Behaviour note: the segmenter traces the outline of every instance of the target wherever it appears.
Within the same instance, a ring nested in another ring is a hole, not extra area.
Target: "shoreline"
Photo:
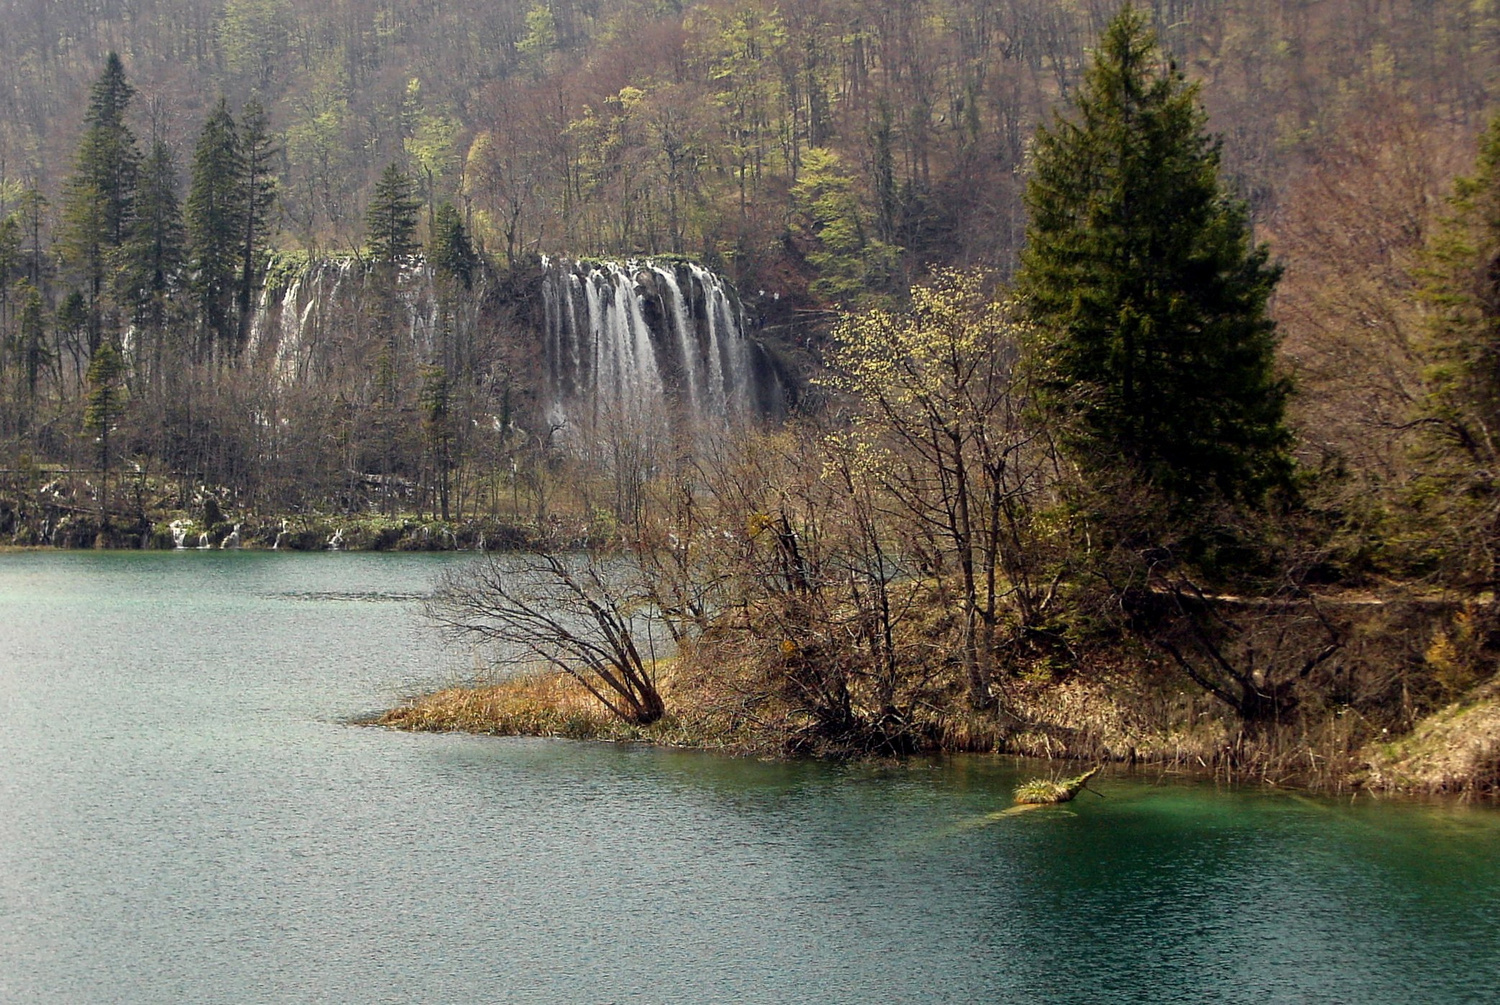
[[[1050,687],[1034,687],[1006,712],[985,718],[972,713],[929,725],[930,741],[904,750],[842,749],[830,759],[866,761],[971,753],[1071,764],[1107,765],[1115,769],[1155,769],[1228,784],[1302,790],[1316,795],[1500,803],[1494,771],[1500,760],[1500,694],[1450,706],[1422,719],[1410,733],[1376,742],[1358,740],[1352,732],[1317,736],[1290,727],[1254,736],[1231,732],[1222,716],[1202,715],[1196,729],[1165,722],[1144,724],[1147,729],[1119,730],[1120,708],[1105,693],[1070,681]],[[499,682],[456,685],[414,696],[395,707],[354,722],[409,732],[444,732],[639,744],[783,760],[820,759],[786,751],[786,723],[752,724],[714,708],[680,704],[683,696],[668,683],[664,690],[680,706],[651,726],[636,726],[615,718],[560,674],[524,674]],[[1478,716],[1486,722],[1484,732],[1465,730],[1462,720]],[[1077,726],[1079,713],[1095,719],[1093,730]],[[1477,745],[1478,757],[1465,761],[1462,756]],[[1055,714],[1071,706],[1074,717]]]

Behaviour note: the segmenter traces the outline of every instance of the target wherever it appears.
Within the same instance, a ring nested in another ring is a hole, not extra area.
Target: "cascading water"
[[[384,346],[399,352],[406,374],[439,361],[456,369],[509,371],[521,385],[522,401],[535,402],[535,412],[520,411],[510,420],[519,428],[542,432],[539,438],[584,450],[625,439],[647,442],[721,432],[782,412],[782,382],[767,350],[750,336],[736,295],[720,277],[694,262],[659,259],[588,263],[546,258],[531,283],[482,271],[472,289],[442,288],[431,266],[414,256],[390,276],[350,258],[316,260],[279,274],[268,286],[250,330],[249,359],[276,375],[283,387],[346,383],[366,372]],[[527,325],[534,325],[536,343],[527,344]],[[533,308],[539,290],[542,310]]]
[[[248,352],[261,365],[270,367],[284,383],[305,383],[321,374],[356,343],[362,328],[374,328],[376,274],[362,263],[350,258],[314,260],[265,290],[257,315],[252,321]],[[400,319],[395,332],[419,358],[432,358],[440,325],[439,308],[431,268],[415,257],[396,270],[390,314]]]
[[[585,263],[544,260],[543,297],[545,312],[544,390],[549,424],[569,439],[590,436],[617,424],[648,438],[671,428],[691,432],[718,432],[780,410],[780,382],[763,348],[749,337],[736,297],[719,276],[694,263],[651,260]]]

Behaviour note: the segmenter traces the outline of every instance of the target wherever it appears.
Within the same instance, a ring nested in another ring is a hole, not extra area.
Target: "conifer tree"
[[[1141,12],[1127,4],[1105,31],[1071,113],[1039,131],[1026,201],[1030,216],[1019,284],[1029,318],[1037,328],[1038,396],[1076,461],[1097,479],[1122,474],[1142,483],[1180,513],[1215,497],[1253,502],[1291,470],[1283,412],[1289,386],[1274,371],[1275,332],[1265,306],[1279,275],[1264,247],[1252,246],[1244,204],[1227,193],[1219,180],[1219,143],[1207,134],[1197,88],[1163,58]]]
[[[25,394],[25,406],[23,416],[29,414],[34,407],[38,384],[43,371],[51,357],[46,341],[46,332],[43,301],[39,290],[28,281],[23,279],[17,285],[16,296],[21,305],[18,335],[18,362],[22,384]]]
[[[100,514],[102,521],[107,513],[110,464],[109,438],[113,427],[124,409],[124,391],[123,380],[125,368],[122,356],[111,339],[104,339],[95,351],[87,372],[87,393],[84,416],[84,430],[96,435],[99,445],[99,469],[101,473]]]
[[[100,298],[105,290],[114,252],[128,242],[133,221],[139,154],[134,136],[124,118],[134,90],[126,81],[122,63],[117,53],[110,52],[103,71],[91,90],[85,133],[79,147],[73,176],[66,182],[59,250],[63,260],[75,273],[87,291],[90,312],[89,339],[91,353],[100,340]]]
[[[124,119],[135,89],[126,81],[121,59],[113,51],[107,57],[105,68],[91,90],[84,136],[80,144],[74,176],[69,186],[91,194],[100,201],[102,222],[98,237],[107,247],[118,248],[128,239],[132,215],[136,178],[140,157],[134,136]]]
[[[121,278],[124,295],[136,324],[159,329],[165,324],[168,313],[169,299],[179,280],[184,257],[184,229],[181,209],[177,196],[177,167],[172,151],[164,141],[157,139],[142,167],[136,201],[136,221],[132,238],[126,250]]]
[[[254,295],[261,282],[262,253],[267,244],[269,220],[276,194],[274,162],[279,153],[270,130],[269,117],[259,100],[250,99],[241,111],[240,136],[242,157],[243,237],[241,248],[238,301],[241,344],[248,337],[248,327],[253,310]]]
[[[1428,308],[1426,395],[1419,407],[1423,441],[1423,507],[1441,518],[1434,523],[1455,536],[1463,568],[1481,590],[1500,582],[1500,120],[1497,116],[1482,138],[1474,175],[1456,180],[1449,209],[1428,250],[1423,296]]]
[[[437,209],[434,215],[428,250],[428,260],[440,275],[460,284],[467,290],[472,287],[474,269],[477,265],[477,256],[458,212],[450,202],[444,202]]]
[[[414,180],[402,170],[396,162],[391,162],[384,171],[376,186],[366,213],[367,240],[371,255],[379,264],[394,265],[417,250],[416,229],[421,203],[415,196]]]
[[[199,312],[200,338],[198,350],[202,359],[216,350],[231,355],[238,350],[238,322],[235,311],[243,235],[245,231],[243,181],[244,161],[236,125],[223,97],[202,128],[194,153],[186,212],[191,254],[192,287]]]

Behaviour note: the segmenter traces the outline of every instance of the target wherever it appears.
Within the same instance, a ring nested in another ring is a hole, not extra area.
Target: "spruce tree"
[[[1424,525],[1446,532],[1454,542],[1447,552],[1478,589],[1492,588],[1500,579],[1500,120],[1497,116],[1481,139],[1474,175],[1456,180],[1448,211],[1428,248],[1422,293],[1428,308],[1428,333],[1422,348],[1427,361],[1425,398],[1419,403],[1418,423],[1424,434],[1420,460],[1424,469],[1419,500]]]
[[[16,297],[21,306],[18,336],[17,355],[25,397],[26,413],[34,410],[38,384],[45,368],[52,358],[47,345],[44,307],[40,291],[27,280],[23,279],[17,284]]]
[[[87,372],[87,393],[84,415],[84,430],[97,436],[99,447],[99,469],[101,473],[100,517],[101,523],[107,518],[110,463],[109,437],[113,427],[123,412],[125,399],[124,376],[125,366],[121,352],[110,339],[104,339],[94,353]]]
[[[100,299],[105,290],[116,253],[129,239],[133,218],[139,155],[134,136],[124,120],[134,90],[125,80],[121,58],[111,51],[103,71],[91,91],[85,131],[78,152],[74,172],[65,185],[62,228],[59,243],[61,257],[87,291],[89,311],[89,348],[92,353],[101,339]]]
[[[135,138],[124,119],[134,91],[125,78],[122,62],[116,53],[111,52],[106,59],[106,65],[91,91],[84,135],[78,152],[75,174],[69,185],[69,194],[87,195],[99,202],[100,224],[97,237],[106,247],[118,248],[128,240],[132,217],[136,179],[140,158]]]
[[[400,169],[398,163],[392,162],[384,171],[377,183],[366,213],[367,240],[370,253],[377,263],[394,265],[417,250],[416,229],[421,203],[415,196],[415,185],[412,178]]]
[[[270,217],[276,194],[274,162],[279,153],[270,130],[269,117],[259,100],[251,99],[242,110],[240,128],[242,160],[243,236],[240,251],[238,303],[241,344],[246,339],[254,304],[254,295],[261,283],[262,254],[266,246]]]
[[[165,325],[169,310],[170,297],[179,282],[184,256],[184,225],[177,194],[178,177],[175,156],[164,141],[156,140],[141,170],[136,202],[136,220],[132,238],[125,251],[121,280],[123,298],[131,309],[133,321],[138,325],[159,329]]]
[[[241,243],[245,232],[243,182],[243,159],[238,130],[223,97],[202,127],[194,154],[186,213],[191,252],[192,285],[199,314],[200,335],[199,356],[205,358],[216,350],[230,356],[238,350],[238,321],[235,308],[239,277]]]
[[[1198,91],[1160,52],[1141,12],[1128,4],[1106,29],[1070,113],[1039,130],[1026,202],[1030,217],[1018,286],[1037,337],[1038,399],[1060,432],[1063,444],[1086,472],[1103,482],[1124,474],[1183,514],[1215,497],[1254,502],[1291,470],[1283,411],[1289,387],[1274,369],[1275,332],[1265,306],[1279,275],[1264,248],[1252,245],[1245,206],[1226,192],[1219,178],[1219,143],[1207,133]]]
[[[445,202],[439,206],[434,214],[427,255],[429,261],[438,274],[456,283],[461,283],[464,289],[470,289],[478,259],[459,214],[451,203]]]

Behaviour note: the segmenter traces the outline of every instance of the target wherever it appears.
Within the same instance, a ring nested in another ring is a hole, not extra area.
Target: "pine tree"
[[[79,146],[74,175],[66,182],[60,250],[62,258],[88,290],[90,313],[90,351],[97,347],[100,337],[99,301],[106,287],[114,253],[129,240],[134,216],[137,175],[140,159],[134,136],[124,120],[134,90],[126,81],[119,55],[110,52],[104,70],[92,88],[84,136]]]
[[[384,171],[376,186],[366,213],[367,240],[371,255],[379,264],[394,265],[417,250],[416,229],[421,202],[416,198],[414,180],[393,161]]]
[[[1425,434],[1422,446],[1423,479],[1422,504],[1431,525],[1454,536],[1463,569],[1482,590],[1500,582],[1500,119],[1498,115],[1482,138],[1474,175],[1457,179],[1447,214],[1428,248],[1422,296],[1428,307],[1426,394],[1419,406],[1419,422]]]
[[[450,387],[447,372],[442,366],[430,366],[423,369],[419,399],[424,431],[437,468],[437,488],[439,511],[443,520],[450,520],[450,481],[452,442]]]
[[[99,445],[99,469],[101,473],[100,514],[102,523],[108,509],[108,489],[110,466],[109,436],[124,407],[124,375],[125,367],[122,355],[111,339],[105,339],[94,353],[87,372],[87,393],[84,416],[84,430],[97,435]]]
[[[177,287],[184,258],[184,226],[177,194],[177,166],[171,150],[164,141],[156,140],[142,167],[136,201],[136,221],[132,238],[126,249],[120,280],[124,299],[131,309],[133,322],[139,325],[159,329],[165,325],[169,310],[170,297]]]
[[[439,274],[470,289],[473,281],[473,274],[478,262],[477,256],[458,212],[451,203],[443,202],[434,214],[427,256],[430,263]]]
[[[1070,115],[1039,131],[1026,202],[1030,216],[1019,287],[1038,338],[1039,399],[1077,462],[1096,478],[1122,473],[1141,482],[1181,512],[1216,496],[1252,502],[1291,471],[1283,415],[1288,386],[1274,371],[1275,332],[1265,306],[1279,275],[1264,247],[1252,246],[1245,206],[1227,193],[1219,181],[1219,143],[1207,134],[1198,92],[1161,54],[1141,12],[1128,4],[1106,29]]]
[[[24,278],[17,286],[16,297],[21,306],[18,336],[18,360],[28,413],[34,406],[40,378],[51,357],[46,341],[46,331],[43,301],[39,290]]]
[[[241,345],[246,340],[253,311],[254,295],[261,282],[262,254],[267,244],[269,220],[276,194],[274,161],[279,153],[270,130],[268,115],[260,102],[252,98],[242,109],[240,131],[242,157],[243,237],[241,248],[238,300]]]
[[[194,153],[186,214],[191,251],[192,285],[199,312],[200,335],[199,354],[204,359],[216,349],[230,356],[238,350],[238,320],[234,311],[238,287],[241,243],[245,232],[243,183],[244,165],[238,130],[223,97],[202,128]]]

